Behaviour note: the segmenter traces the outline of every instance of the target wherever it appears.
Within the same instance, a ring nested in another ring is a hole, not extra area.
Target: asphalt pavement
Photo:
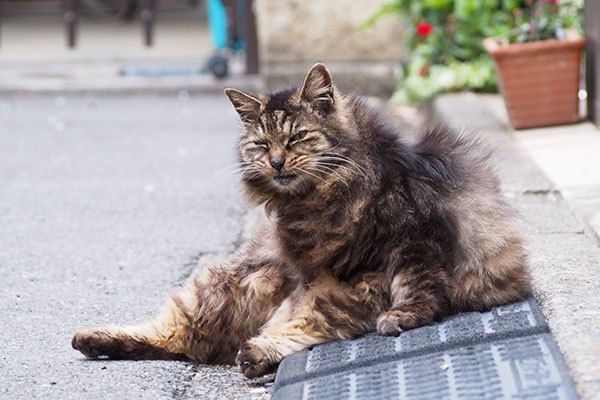
[[[572,398],[597,399],[600,392],[599,312],[600,251],[590,222],[577,217],[557,186],[526,152],[482,96],[454,95],[441,97],[435,102],[433,115],[452,125],[481,133],[494,148],[505,194],[522,214],[534,281],[535,300],[482,313],[464,314],[392,339],[369,335],[355,341],[339,341],[298,353],[285,359],[276,375],[248,382],[233,367],[166,361],[89,361],[70,347],[70,338],[78,329],[107,324],[130,324],[144,321],[156,313],[169,294],[192,272],[199,261],[235,250],[261,213],[248,211],[238,195],[237,176],[228,174],[226,167],[234,162],[234,146],[240,127],[235,113],[222,94],[174,91],[111,94],[111,90],[90,95],[81,90],[62,95],[27,92],[0,95],[0,325],[0,398],[13,399],[95,398],[264,399],[274,393],[277,398],[419,398],[501,398],[509,396],[540,398]]]
[[[248,383],[233,367],[196,365],[192,363],[160,361],[90,361],[71,348],[70,339],[77,330],[98,325],[141,323],[155,314],[166,299],[190,273],[201,256],[232,251],[239,244],[246,210],[237,192],[237,177],[220,170],[234,162],[234,144],[240,129],[237,116],[223,95],[209,94],[199,96],[183,91],[174,94],[114,96],[98,95],[45,96],[20,94],[0,96],[0,285],[0,398],[11,399],[237,398],[247,399],[268,397],[273,377]]]

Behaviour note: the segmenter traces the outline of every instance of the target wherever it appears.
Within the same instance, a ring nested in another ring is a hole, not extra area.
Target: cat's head
[[[352,161],[348,156],[351,147],[348,138],[348,120],[344,106],[345,99],[333,85],[331,74],[323,64],[315,64],[308,72],[301,87],[284,90],[265,96],[258,97],[235,89],[225,89],[225,93],[238,113],[243,123],[244,133],[239,143],[239,157],[241,164],[242,180],[255,197],[269,198],[276,194],[296,195],[306,193],[319,185],[327,185],[336,181],[345,183],[348,172],[357,167],[351,165]]]

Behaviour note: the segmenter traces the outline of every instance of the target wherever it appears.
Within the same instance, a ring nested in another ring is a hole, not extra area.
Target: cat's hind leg
[[[114,326],[101,327],[83,330],[74,335],[71,342],[73,348],[79,351],[89,358],[106,357],[112,359],[173,359],[186,360],[185,348],[174,346],[173,343],[182,343],[184,339],[175,337],[193,334],[190,332],[186,333],[185,324],[180,323],[185,318],[172,299],[158,319],[141,325],[124,327]]]
[[[88,357],[107,357],[113,359],[190,359],[205,363],[233,363],[238,349],[243,342],[257,333],[288,293],[289,283],[283,274],[281,265],[265,259],[238,258],[225,265],[205,268],[199,276],[187,282],[183,289],[171,298],[158,318],[142,325],[127,327],[108,327],[89,329],[76,333],[72,340],[72,346]]]

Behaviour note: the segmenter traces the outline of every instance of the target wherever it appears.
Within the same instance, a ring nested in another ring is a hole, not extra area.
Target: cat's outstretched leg
[[[289,293],[291,285],[285,275],[285,269],[280,263],[262,256],[250,256],[244,254],[233,258],[230,262],[218,267],[205,268],[200,276],[189,281],[180,292],[172,297],[163,311],[156,320],[138,326],[93,328],[79,332],[72,338],[72,346],[89,357],[106,357],[116,359],[178,359],[187,358],[205,363],[233,363],[238,349],[244,341],[255,335]],[[266,254],[255,249],[251,249],[250,254]]]
[[[284,357],[308,347],[338,339],[346,339],[353,338],[375,329],[376,317],[388,303],[387,298],[387,286],[384,274],[369,274],[352,286],[340,282],[330,275],[324,274],[306,286],[296,289],[280,306],[259,335],[248,340],[242,345],[236,359],[240,369],[248,379],[266,374],[273,370]]]
[[[90,358],[106,357],[113,359],[178,359],[183,360],[187,359],[185,348],[176,344],[184,344],[183,338],[176,338],[175,335],[185,335],[185,328],[178,322],[185,318],[176,305],[171,299],[165,309],[156,320],[141,325],[124,327],[112,326],[94,328],[81,331],[75,334],[72,339],[72,347]]]

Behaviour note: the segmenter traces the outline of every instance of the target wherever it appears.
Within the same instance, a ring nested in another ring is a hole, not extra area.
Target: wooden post
[[[585,3],[586,59],[586,78],[587,96],[588,114],[591,120],[598,126],[600,126],[600,2],[587,0]]]
[[[2,14],[2,1],[0,0],[0,21],[1,23],[2,16],[3,12]],[[0,33],[1,33],[2,27],[0,22]],[[0,35],[0,46],[1,44],[1,34]]]
[[[145,45],[148,46],[152,46],[153,42],[154,15],[154,0],[139,0],[141,17],[143,25]]]
[[[68,47],[73,48],[76,46],[76,19],[75,0],[63,0],[63,18],[65,26],[66,36]]]
[[[253,5],[253,0],[247,0],[246,9],[245,39],[246,67],[246,74],[257,74],[259,70],[258,49],[256,26],[256,20]]]
[[[238,0],[220,0],[225,10],[226,18],[226,47],[230,47],[232,43],[236,42],[239,38],[238,25]]]

